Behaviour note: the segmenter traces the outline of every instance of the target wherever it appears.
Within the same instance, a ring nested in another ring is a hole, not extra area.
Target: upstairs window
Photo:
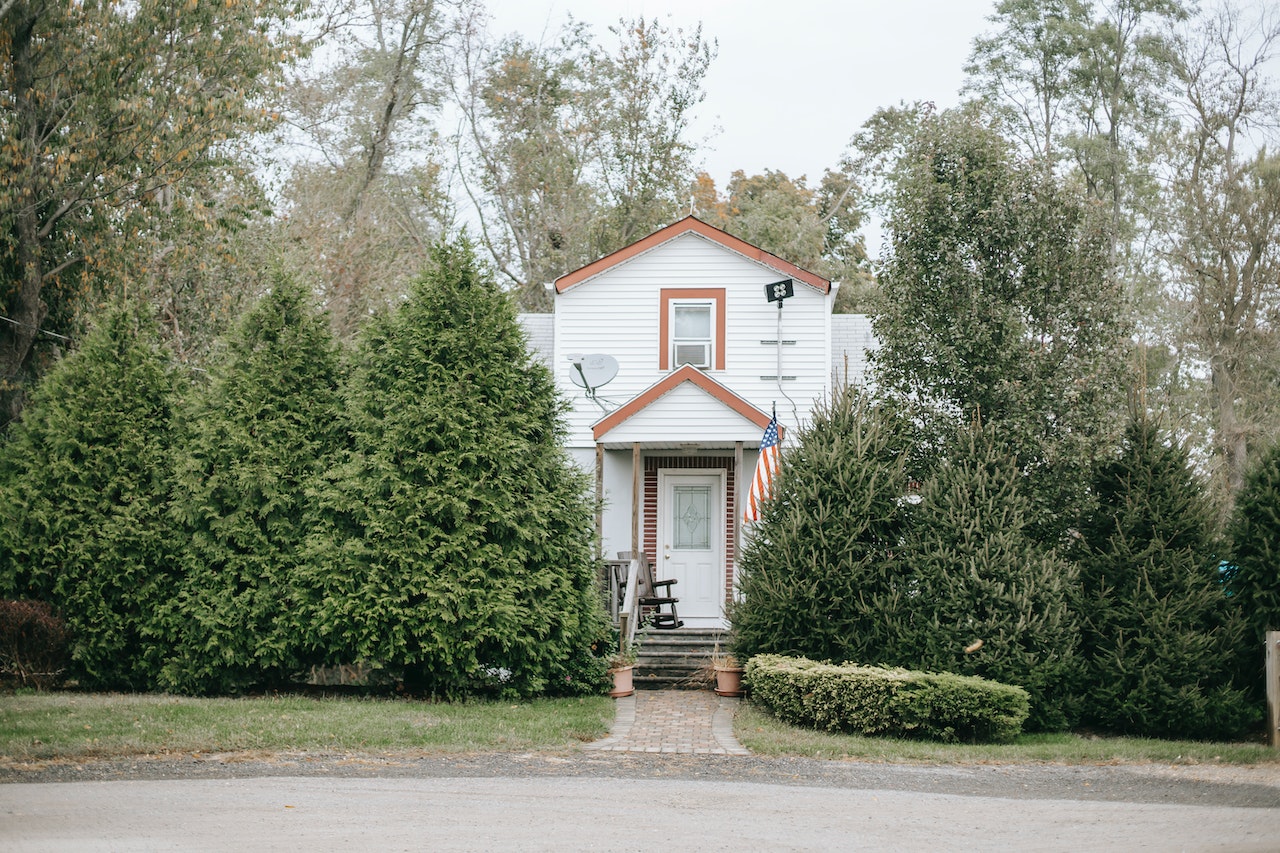
[[[660,294],[660,315],[659,369],[674,370],[686,364],[705,370],[725,370],[725,317],[726,301],[724,288],[662,288]]]
[[[713,362],[714,337],[713,332],[713,304],[709,302],[699,303],[675,302],[672,306],[672,367],[677,368],[685,363],[704,369],[710,368]]]

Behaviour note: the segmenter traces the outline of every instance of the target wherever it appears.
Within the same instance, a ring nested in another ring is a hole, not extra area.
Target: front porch
[[[597,522],[601,553],[611,555],[623,552],[647,554],[656,578],[676,581],[670,594],[679,598],[679,617],[687,628],[726,629],[726,611],[735,587],[735,566],[741,543],[743,487],[758,457],[757,444],[771,418],[701,371],[687,364],[599,420],[592,427],[595,444],[595,479],[599,506]]]

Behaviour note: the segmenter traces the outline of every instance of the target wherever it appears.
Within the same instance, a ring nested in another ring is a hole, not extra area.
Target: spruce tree
[[[303,665],[306,632],[298,605],[303,597],[295,587],[308,524],[315,518],[308,492],[320,468],[340,447],[337,349],[325,318],[313,309],[302,287],[282,274],[274,275],[270,291],[240,323],[210,369],[210,383],[191,399],[177,473],[172,513],[181,532],[176,551],[184,572],[177,595],[164,610],[174,652],[163,672],[163,682],[171,689],[198,692],[229,692],[256,685],[282,682]]]
[[[1220,550],[1214,536],[1214,512],[1190,466],[1186,449],[1166,438],[1156,424],[1139,412],[1129,422],[1120,452],[1100,466],[1093,483],[1098,505],[1081,523],[1078,552],[1081,580],[1082,649],[1087,675],[1080,722],[1109,731],[1134,735],[1207,738],[1237,735],[1257,714],[1234,679],[1245,626],[1230,606],[1219,578]]]
[[[815,408],[812,423],[784,448],[773,494],[765,501],[761,520],[750,533],[739,564],[740,601],[731,610],[736,653],[743,658],[762,653],[795,654],[819,660],[876,663],[892,659],[900,627],[895,621],[906,595],[898,555],[904,521],[906,484],[900,428],[890,413],[872,407],[852,389],[837,390],[830,401]]]
[[[311,608],[318,644],[333,662],[363,660],[402,674],[408,689],[449,698],[494,691],[518,695],[599,687],[582,673],[605,624],[596,589],[593,506],[586,479],[562,448],[562,407],[549,372],[529,356],[512,304],[480,270],[469,243],[436,247],[431,268],[416,282],[407,301],[391,315],[373,320],[363,333],[345,401],[352,449],[326,480],[321,528],[311,543],[309,565],[319,593]]]
[[[174,383],[150,316],[138,308],[122,304],[106,309],[77,350],[58,363],[35,390],[20,420],[11,425],[0,468],[0,565],[5,595],[45,600],[61,613],[72,635],[72,675],[82,686],[103,689],[140,690],[152,688],[164,649],[156,643],[156,605],[170,599],[173,587],[172,566],[164,551]]]
[[[1230,589],[1231,600],[1249,626],[1248,646],[1245,652],[1244,669],[1254,684],[1262,684],[1260,643],[1268,630],[1280,630],[1280,442],[1276,442],[1253,463],[1237,496],[1228,528]]]
[[[990,427],[962,429],[944,460],[924,483],[900,562],[911,588],[903,637],[894,645],[900,656],[891,662],[909,668],[980,676],[1025,688],[1033,699],[1027,728],[1044,730],[1063,729],[1069,721],[1066,699],[1078,670],[1078,628],[1072,609],[1075,578],[1074,567],[1036,541],[1029,528],[1031,505],[1025,493],[1025,476]]]

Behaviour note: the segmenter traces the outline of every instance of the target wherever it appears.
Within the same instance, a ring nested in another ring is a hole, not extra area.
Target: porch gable
[[[771,418],[730,389],[692,365],[683,365],[592,425],[593,438],[597,443],[624,444],[638,442],[677,445],[686,444],[731,446],[737,441],[756,443]]]

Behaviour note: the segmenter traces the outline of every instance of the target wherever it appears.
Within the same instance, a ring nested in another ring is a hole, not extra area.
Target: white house
[[[866,316],[831,314],[836,288],[829,281],[689,216],[553,282],[554,311],[549,315],[522,315],[531,346],[552,367],[559,389],[570,401],[568,448],[578,463],[593,474],[603,507],[598,522],[604,555],[644,550],[660,577],[678,579],[679,615],[689,627],[724,627],[724,607],[733,590],[735,561],[743,535],[742,507],[754,472],[760,440],[775,407],[784,436],[806,420],[814,404],[837,382],[860,383],[872,337]]]

